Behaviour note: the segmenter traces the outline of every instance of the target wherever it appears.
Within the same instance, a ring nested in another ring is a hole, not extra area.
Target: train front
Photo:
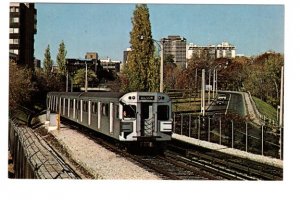
[[[132,92],[126,94],[120,98],[120,102],[119,113],[121,121],[121,129],[119,139],[122,141],[139,141],[143,143],[152,145],[155,142],[160,142],[167,141],[171,140],[172,128],[171,101],[167,94],[162,93],[144,92]]]

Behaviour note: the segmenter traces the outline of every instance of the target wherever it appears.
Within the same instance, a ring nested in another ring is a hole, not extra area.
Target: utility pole
[[[210,105],[210,98],[211,84],[210,86],[211,82],[211,68],[209,71],[209,82],[208,86],[209,84],[208,93],[208,105]]]
[[[87,69],[87,64],[85,60],[85,92],[87,92],[88,83],[87,76],[87,72],[88,74]]]
[[[161,56],[160,71],[160,92],[162,93],[164,91],[163,78],[163,69],[164,71],[163,67],[163,63],[164,59],[163,60],[164,48],[164,38],[162,38],[160,42],[161,50]]]
[[[284,124],[282,123],[284,123],[283,116],[283,105],[284,97],[283,99],[284,91],[284,70],[282,65],[281,72],[281,82],[280,99],[280,109],[279,120],[280,136],[280,159],[283,159],[283,128]]]
[[[215,77],[216,84],[215,82],[215,87],[216,97],[218,93],[218,88],[217,84],[218,82],[218,78],[217,73],[218,75],[218,70],[217,69],[215,73],[216,79]]]
[[[283,102],[284,86],[284,72],[283,67],[282,65],[281,72],[281,83],[280,98],[280,109],[279,122],[279,126],[282,127],[283,127]]]
[[[216,86],[215,88],[216,84],[216,78],[215,73],[216,75],[216,69],[214,69],[213,72],[213,98],[215,98],[215,92]]]
[[[68,92],[68,81],[69,75],[67,71],[66,78],[66,92]]]
[[[197,78],[198,74],[197,75],[198,69],[196,69],[195,80],[195,85],[196,93],[197,97],[199,97],[198,92],[198,82]]]
[[[201,101],[202,99],[202,104],[203,108],[201,109],[203,110],[202,113],[204,117],[205,115],[205,69],[202,69],[202,96]]]

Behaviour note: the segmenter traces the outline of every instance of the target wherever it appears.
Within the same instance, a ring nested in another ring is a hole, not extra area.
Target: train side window
[[[70,99],[70,108],[73,109],[73,99]]]
[[[116,105],[115,111],[116,110],[115,114],[115,118],[118,119],[119,117],[119,105]]]
[[[83,101],[83,112],[87,112],[88,110],[88,102],[87,101]]]
[[[97,107],[97,103],[96,102],[92,102],[92,113],[95,114],[97,113],[98,108]]]
[[[68,108],[69,107],[68,103],[69,103],[68,99],[63,100],[65,101],[65,108]]]
[[[167,105],[158,105],[157,108],[157,116],[158,120],[169,120],[169,106]]]
[[[102,105],[102,114],[103,116],[107,116],[109,112],[109,108],[108,104],[104,103]]]
[[[50,99],[51,98],[47,97],[47,108],[50,109]]]
[[[134,105],[123,105],[123,118],[136,118],[136,106]]]

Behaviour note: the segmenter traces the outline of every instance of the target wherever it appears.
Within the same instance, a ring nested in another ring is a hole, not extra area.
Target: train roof
[[[125,93],[117,92],[49,92],[48,95],[58,95],[62,96],[77,97],[94,97],[111,98],[118,98],[122,97]]]
[[[49,92],[48,95],[56,95],[64,97],[79,98],[105,98],[116,99],[120,99],[121,97],[125,97],[131,95],[143,96],[146,95],[146,96],[151,95],[161,95],[168,96],[167,94],[155,92],[131,92],[127,93],[117,92]]]

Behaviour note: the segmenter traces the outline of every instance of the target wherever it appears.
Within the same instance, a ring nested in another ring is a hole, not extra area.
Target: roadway
[[[210,106],[208,107],[207,112],[211,114],[209,115],[213,115],[215,113],[222,113],[224,114],[230,112],[236,113],[243,117],[247,115],[247,108],[246,108],[244,99],[243,94],[239,92],[223,91],[218,93],[223,94],[227,95],[226,96],[226,99],[223,104],[219,105],[217,105],[216,101],[212,102]]]

